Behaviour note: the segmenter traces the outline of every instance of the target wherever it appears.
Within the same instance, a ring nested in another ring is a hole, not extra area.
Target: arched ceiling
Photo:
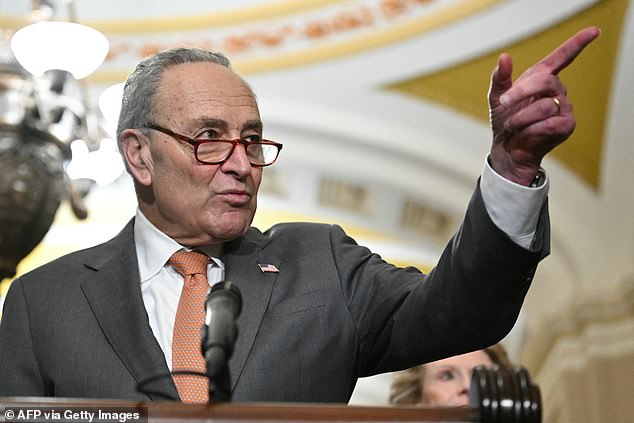
[[[542,58],[545,54],[581,27],[592,25],[610,29],[602,33],[600,46],[592,46],[568,69],[560,75],[569,89],[579,123],[573,142],[567,142],[553,152],[554,157],[595,190],[599,188],[603,146],[606,140],[604,133],[609,100],[613,82],[613,75],[620,45],[620,36],[623,21],[628,4],[627,0],[601,2],[579,12],[572,17],[531,36],[524,38],[495,51],[433,73],[415,77],[389,85],[389,89],[443,104],[486,122],[488,118],[487,110],[482,105],[482,89],[490,78],[491,66],[502,51],[507,51],[517,58],[514,62],[515,69],[525,69]]]
[[[553,155],[593,189],[598,189],[607,109],[618,51],[622,24],[629,0],[594,1],[582,0],[557,2],[557,6],[545,1],[460,0],[456,1],[410,0],[341,1],[317,0],[300,2],[288,1],[178,2],[114,1],[109,3],[76,1],[76,14],[80,20],[105,32],[110,40],[111,48],[107,61],[88,81],[97,87],[122,81],[136,62],[146,55],[163,48],[185,44],[202,46],[227,52],[234,61],[236,68],[248,77],[264,75],[281,94],[272,93],[273,98],[286,96],[289,79],[299,80],[300,88],[311,74],[313,81],[326,80],[328,85],[377,92],[388,90],[449,107],[482,121],[487,119],[483,93],[496,57],[503,49],[515,55],[516,69],[524,69],[580,27],[590,24],[600,25],[604,30],[599,47],[594,47],[562,76],[570,88],[581,126],[574,143],[566,143]],[[30,3],[25,1],[2,5],[7,10],[0,22],[4,28],[16,28],[25,23]],[[335,67],[336,75],[327,74],[329,68]],[[302,69],[315,68],[302,77]],[[311,83],[319,91],[322,85]],[[372,61],[370,69],[364,65]]]

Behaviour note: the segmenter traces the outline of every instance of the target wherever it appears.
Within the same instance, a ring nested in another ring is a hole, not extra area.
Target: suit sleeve
[[[495,225],[488,216],[479,189],[476,188],[461,226],[445,248],[436,266],[428,275],[424,275],[414,268],[398,268],[385,263],[380,257],[357,245],[340,230],[332,230],[331,239],[342,288],[351,316],[357,327],[359,346],[357,373],[360,377],[400,369],[489,346],[503,338],[514,325],[538,263],[549,251],[549,223],[546,203],[541,211],[535,240],[530,250],[520,247]]]
[[[27,302],[20,281],[16,280],[11,285],[4,303],[2,318],[0,322],[0,396],[43,396],[48,395],[41,377],[35,355],[32,341]]]

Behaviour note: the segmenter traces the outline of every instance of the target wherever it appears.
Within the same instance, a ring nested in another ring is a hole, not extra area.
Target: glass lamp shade
[[[109,46],[107,38],[97,30],[77,23],[52,21],[45,21],[26,26],[16,31],[11,38],[11,48],[16,59],[26,70],[36,76],[40,76],[48,70],[58,69],[70,72],[76,79],[80,79],[94,72],[103,62],[108,52]]]
[[[98,105],[104,118],[106,130],[112,139],[116,139],[116,131],[121,107],[124,87],[125,83],[122,82],[108,87],[101,93],[98,99]]]

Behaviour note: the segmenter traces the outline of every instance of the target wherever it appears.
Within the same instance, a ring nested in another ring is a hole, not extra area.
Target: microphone
[[[231,394],[231,382],[227,363],[232,354],[237,334],[236,320],[241,311],[242,305],[241,293],[236,285],[226,280],[213,285],[205,303],[206,311],[205,324],[202,328],[202,342],[201,349],[207,365],[207,375],[210,381],[210,401],[229,401]]]

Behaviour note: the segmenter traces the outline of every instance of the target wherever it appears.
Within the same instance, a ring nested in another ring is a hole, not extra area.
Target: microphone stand
[[[242,299],[239,289],[230,282],[220,282],[213,285],[206,301],[206,321],[202,328],[202,337],[201,352],[205,359],[207,368],[206,374],[209,381],[209,402],[231,402],[231,379],[228,361],[232,354],[237,334],[236,318],[241,313]]]
[[[205,333],[203,336],[203,353],[207,366],[206,374],[209,381],[209,402],[230,402],[232,394],[231,391],[231,382],[230,371],[228,365],[228,359],[231,354],[227,354],[225,349],[222,345],[216,344],[207,344],[207,339],[208,325],[204,325],[203,328]]]
[[[209,379],[209,403],[226,402],[230,402],[232,398],[231,387],[231,381],[230,372],[227,364],[225,364],[217,374],[213,375],[208,372],[207,374]]]

